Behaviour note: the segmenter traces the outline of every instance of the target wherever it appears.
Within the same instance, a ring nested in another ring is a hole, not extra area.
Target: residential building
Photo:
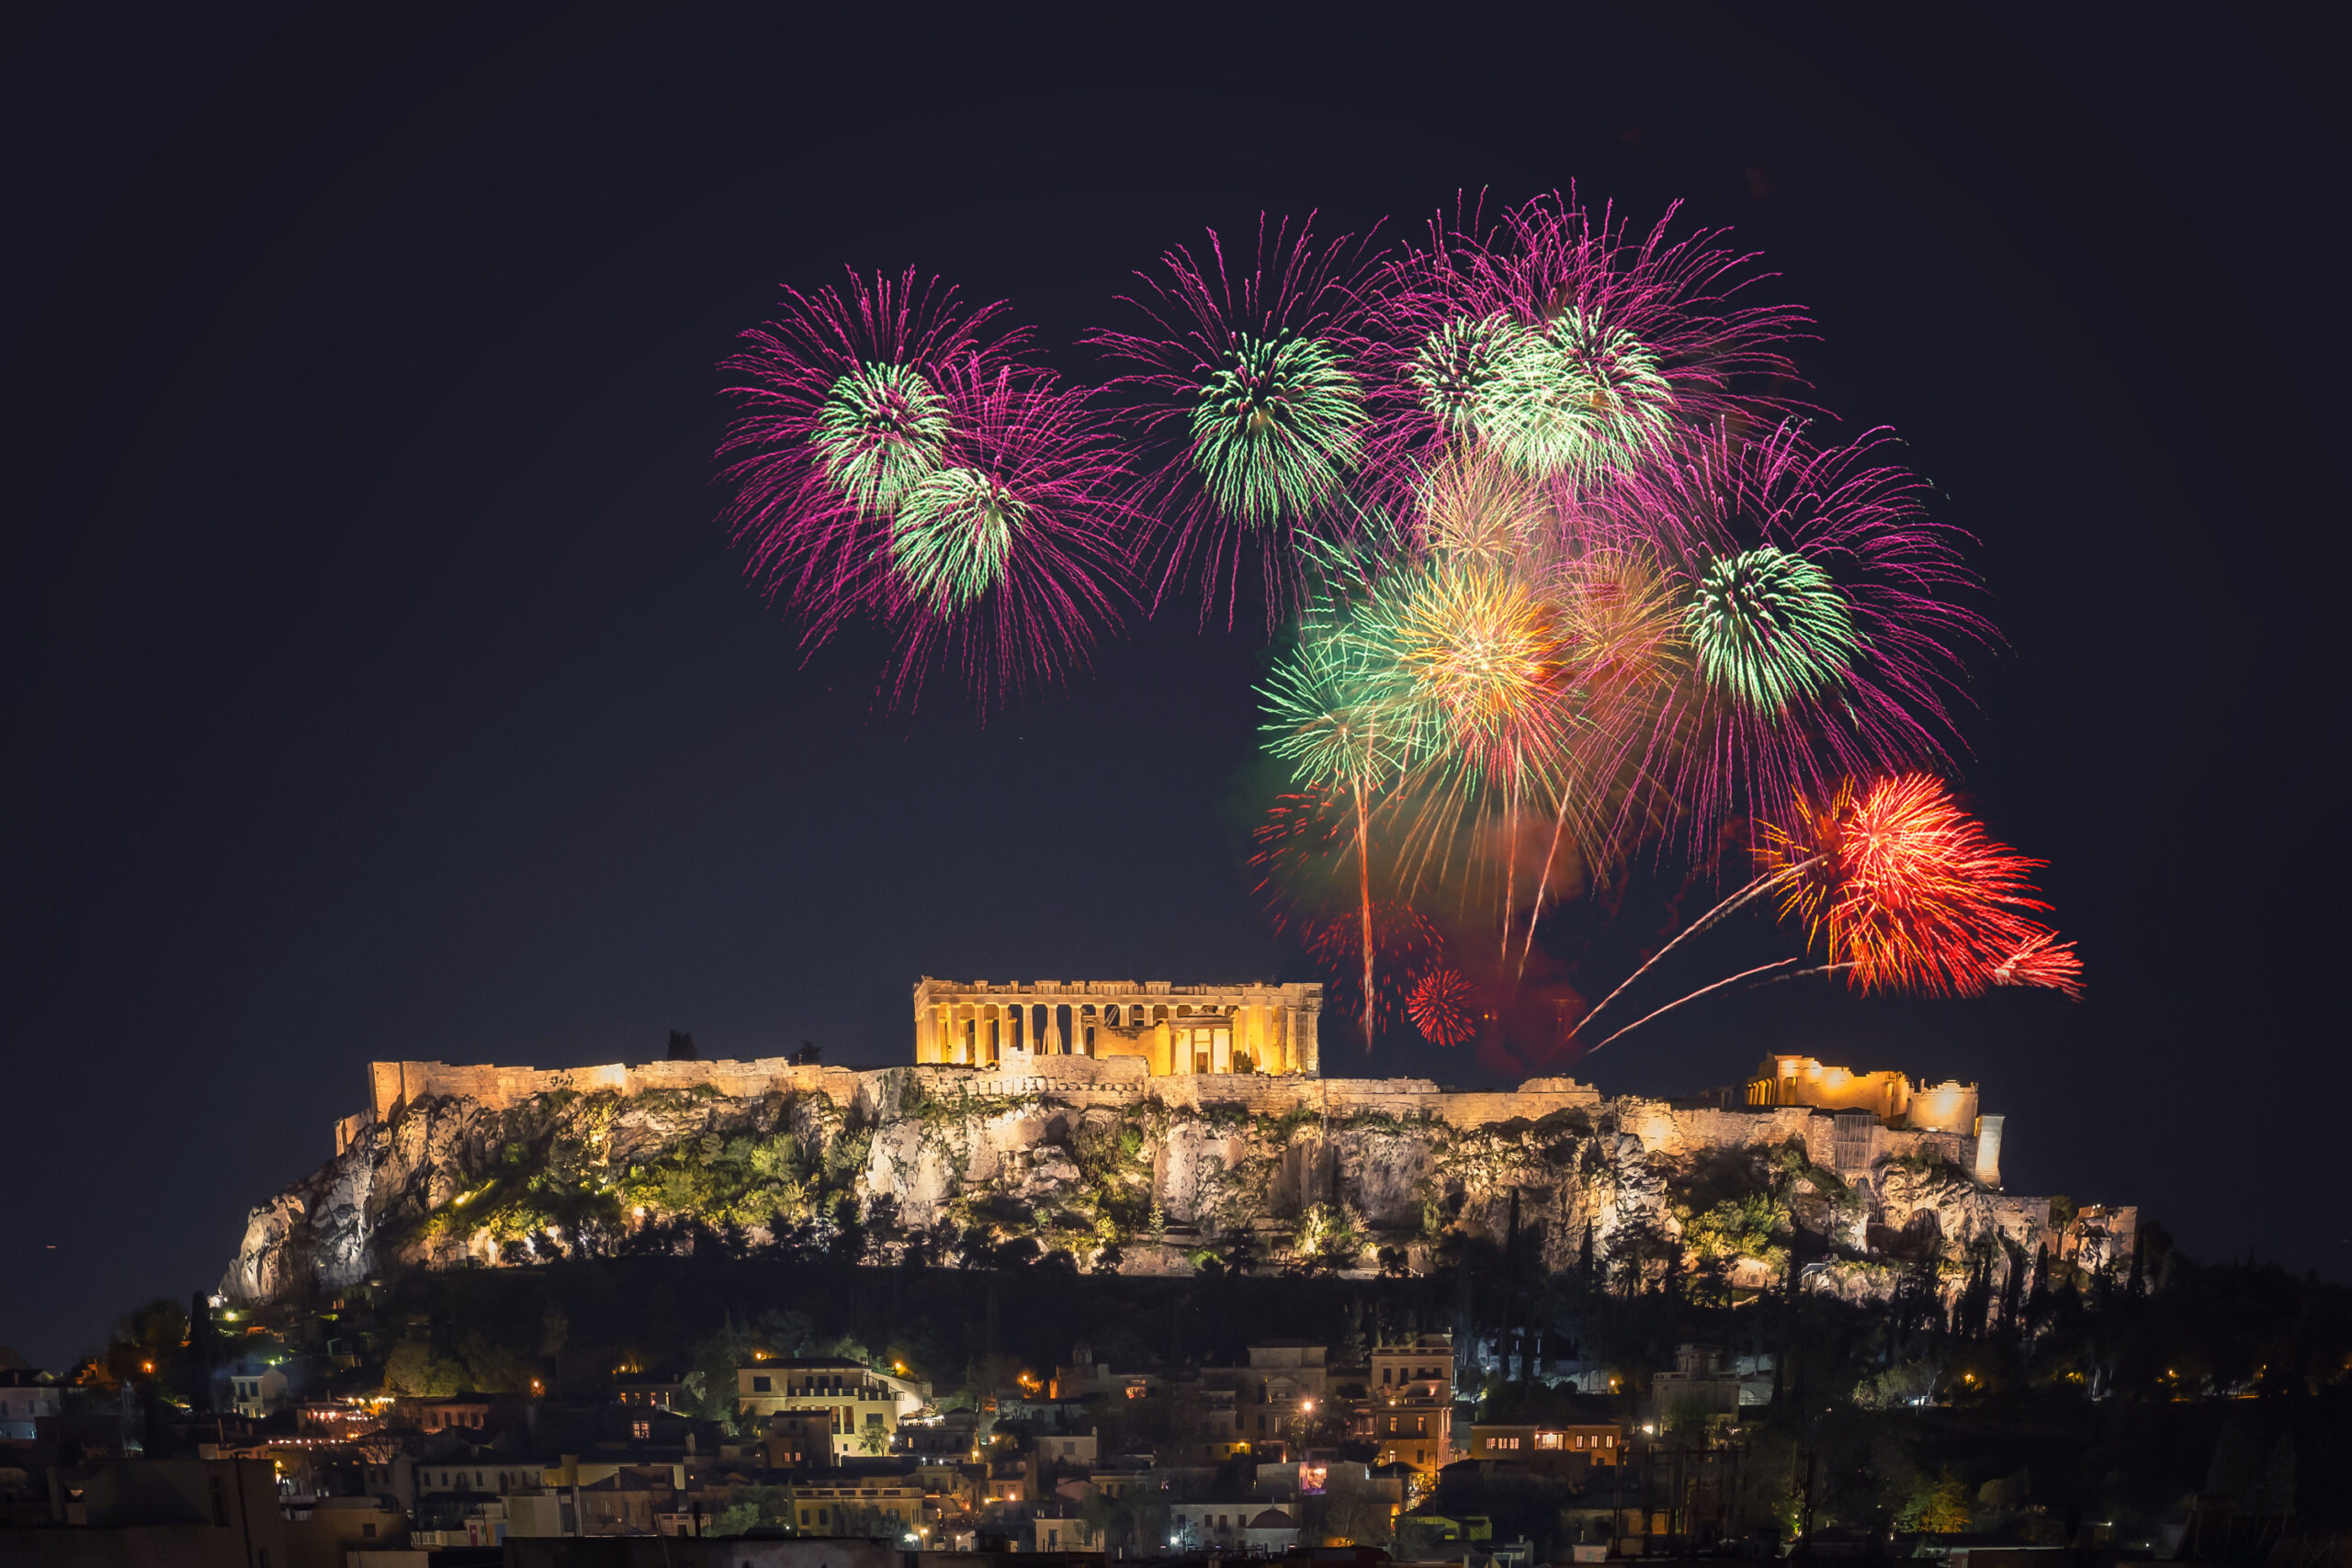
[[[60,1379],[55,1374],[28,1368],[0,1369],[0,1441],[33,1442],[37,1434],[35,1423],[42,1417],[56,1417],[61,1408]]]
[[[634,1409],[675,1410],[684,1400],[683,1384],[678,1381],[657,1377],[624,1376],[614,1379],[613,1387],[614,1403]]]
[[[1090,1432],[1085,1434],[1041,1434],[1034,1439],[1035,1455],[1041,1466],[1092,1469],[1099,1460],[1097,1434]]]
[[[1295,1517],[1283,1506],[1257,1497],[1218,1501],[1181,1502],[1170,1504],[1170,1546],[1181,1551],[1222,1551],[1238,1549],[1263,1554],[1284,1552],[1298,1543],[1299,1530]]]
[[[841,1459],[833,1440],[836,1417],[827,1409],[779,1410],[766,1417],[762,1447],[763,1462],[771,1470],[829,1469]]]
[[[1408,1342],[1377,1348],[1370,1354],[1368,1393],[1352,1424],[1355,1436],[1375,1444],[1377,1464],[1402,1463],[1430,1474],[1452,1461],[1454,1357],[1450,1335],[1421,1335]]]
[[[1041,1552],[1065,1551],[1102,1552],[1105,1549],[1103,1541],[1075,1506],[1068,1503],[1059,1503],[1042,1507],[1032,1519],[1033,1550]]]
[[[1204,1369],[1201,1377],[1203,1391],[1230,1393],[1230,1404],[1216,1411],[1231,1410],[1232,1441],[1261,1457],[1286,1455],[1297,1434],[1295,1421],[1312,1418],[1324,1404],[1330,1382],[1327,1346],[1298,1340],[1276,1340],[1249,1346],[1247,1366]]]
[[[230,1408],[236,1413],[256,1420],[273,1413],[285,1403],[288,1381],[283,1371],[277,1366],[265,1363],[240,1363],[230,1372]]]
[[[1623,1434],[1615,1422],[1482,1422],[1472,1425],[1468,1457],[1475,1460],[1521,1463],[1534,1474],[1566,1474],[1581,1464],[1617,1464]]]
[[[738,1368],[738,1406],[742,1415],[761,1419],[784,1411],[824,1411],[831,1418],[831,1432],[836,1454],[844,1457],[885,1451],[894,1438],[900,1419],[920,1413],[928,1400],[928,1385],[882,1372],[846,1359],[762,1359]]]
[[[791,1506],[796,1526],[802,1533],[860,1535],[893,1527],[898,1533],[917,1533],[924,1522],[925,1487],[915,1472],[898,1474],[842,1474],[790,1486]]]
[[[488,1427],[492,1403],[480,1394],[449,1397],[398,1397],[393,1401],[389,1424],[426,1432],[451,1430],[480,1432]]]
[[[1744,1379],[1727,1365],[1724,1352],[1717,1346],[1684,1343],[1677,1348],[1675,1369],[1652,1375],[1651,1403],[1659,1423],[1671,1422],[1680,1412],[1695,1410],[1712,1417],[1737,1418]]]

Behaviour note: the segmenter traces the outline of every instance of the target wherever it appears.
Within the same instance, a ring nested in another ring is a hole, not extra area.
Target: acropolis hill
[[[751,1249],[818,1239],[856,1224],[877,1260],[944,1261],[1024,1240],[1085,1267],[1135,1273],[1186,1272],[1214,1256],[1351,1272],[1424,1267],[1455,1237],[1499,1237],[1512,1205],[1549,1266],[1713,1268],[1733,1290],[1777,1286],[1802,1232],[1808,1288],[1883,1296],[1905,1270],[1931,1266],[1947,1285],[2031,1266],[2038,1249],[2081,1268],[2104,1269],[2131,1248],[2134,1210],[2064,1207],[2001,1190],[2002,1118],[1982,1113],[1973,1084],[1916,1086],[1901,1072],[1856,1073],[1791,1055],[1767,1058],[1743,1088],[1690,1101],[1601,1094],[1568,1077],[1534,1078],[1507,1091],[1451,1091],[1425,1079],[1322,1077],[1319,1071],[1320,986],[954,982],[924,977],[913,989],[913,1066],[858,1069],[789,1059],[677,1060],[556,1069],[406,1061],[371,1064],[369,1107],[336,1124],[332,1160],[254,1213],[222,1290],[241,1302],[277,1297],[302,1276],[333,1290],[396,1264],[521,1266],[553,1256],[687,1248],[701,1235]]]

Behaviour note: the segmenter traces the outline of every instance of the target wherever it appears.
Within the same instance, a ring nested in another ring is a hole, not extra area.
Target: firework
[[[738,380],[727,391],[741,408],[718,448],[722,478],[737,490],[725,516],[748,558],[747,572],[800,622],[804,646],[814,647],[857,612],[876,609],[891,592],[891,515],[914,490],[944,465],[959,427],[947,379],[969,380],[1010,365],[1026,333],[1003,327],[1001,304],[967,310],[950,288],[922,283],[910,268],[899,276],[850,277],[842,287],[786,291],[777,319],[741,334],[746,346],[721,367]]]
[[[1766,546],[1715,558],[1700,570],[1686,615],[1686,631],[1703,673],[1712,685],[1760,714],[1778,715],[1796,697],[1822,697],[1840,684],[1860,649],[1847,602],[1828,575],[1802,555]]]
[[[1749,442],[1723,432],[1687,439],[1674,461],[1654,465],[1596,502],[1625,532],[1655,540],[1683,599],[1693,679],[1674,703],[1679,754],[1667,779],[1694,840],[1704,841],[1732,818],[1784,816],[1800,795],[1826,793],[1839,778],[1948,763],[1951,696],[1959,691],[1960,647],[1991,639],[1991,626],[1963,603],[1975,582],[1959,559],[1960,535],[1926,515],[1922,479],[1881,459],[1889,438],[1875,432],[1849,446],[1815,451],[1792,423]]]
[[[1501,378],[1534,336],[1506,315],[1496,313],[1476,320],[1457,316],[1443,320],[1425,334],[1407,363],[1404,373],[1439,430],[1453,435],[1482,435],[1489,405]]]
[[[1307,620],[1259,693],[1267,720],[1260,727],[1267,754],[1290,763],[1296,782],[1309,786],[1351,780],[1366,787],[1401,767],[1408,750],[1407,718],[1379,679],[1373,646],[1349,626],[1343,607]]]
[[[895,511],[922,480],[937,472],[953,427],[946,403],[924,374],[905,365],[875,363],[859,367],[838,377],[820,400],[808,442],[824,473],[845,500],[868,515],[887,515]]]
[[[1798,801],[1786,828],[1767,824],[1758,856],[1762,874],[1780,893],[1782,915],[1803,919],[1809,945],[1819,942],[1856,990],[1902,990],[1928,995],[1974,996],[1992,985],[2045,986],[2079,995],[2080,961],[2036,916],[2050,908],[2035,890],[2030,873],[2045,864],[1997,841],[1955,804],[1942,781],[1926,773],[1905,773],[1858,787],[1849,782],[1821,800]]]
[[[2083,966],[2072,942],[2058,942],[2056,932],[2022,919],[2010,950],[1986,971],[1989,983],[1997,987],[2032,987],[2056,989],[2075,999],[2081,998]]]
[[[1259,528],[1311,514],[1333,502],[1361,456],[1365,416],[1361,383],[1343,365],[1331,344],[1315,338],[1258,338],[1240,333],[1200,389],[1191,422],[1191,461],[1215,508],[1228,519]]]
[[[1503,458],[1536,478],[1564,477],[1588,487],[1665,450],[1677,415],[1672,389],[1659,369],[1658,355],[1629,332],[1599,330],[1578,310],[1571,307],[1540,327],[1522,331],[1497,355],[1482,393],[1470,410],[1469,428]]]
[[[1101,629],[1115,624],[1128,597],[1126,572],[1129,518],[1121,497],[1127,476],[1123,455],[1091,393],[1062,386],[1042,372],[996,368],[971,359],[943,370],[940,382],[957,424],[945,466],[916,485],[890,519],[884,615],[900,635],[894,692],[910,696],[925,671],[937,662],[956,663],[983,699],[1054,678],[1085,659]]]
[[[892,517],[891,554],[894,568],[910,592],[927,609],[944,615],[967,608],[1001,583],[1016,538],[1028,530],[1029,506],[995,476],[970,468],[952,468],[931,474],[913,486]]]
[[[1164,521],[1158,548],[1162,592],[1180,573],[1197,572],[1204,591],[1204,616],[1222,599],[1230,615],[1242,558],[1256,553],[1264,574],[1269,625],[1302,591],[1298,536],[1345,533],[1351,515],[1346,483],[1365,460],[1374,422],[1360,371],[1369,321],[1357,290],[1364,253],[1349,236],[1325,244],[1313,238],[1310,223],[1261,225],[1254,257],[1232,256],[1213,231],[1204,255],[1181,247],[1163,254],[1161,276],[1137,274],[1145,288],[1125,300],[1148,318],[1145,331],[1099,331],[1087,340],[1133,368],[1115,383],[1137,401],[1139,424],[1164,447],[1144,511]]]
[[[1420,474],[1414,493],[1419,536],[1431,553],[1450,557],[1476,557],[1498,563],[1520,565],[1542,560],[1560,533],[1560,517],[1551,498],[1523,473],[1475,445],[1458,445],[1442,448]]]
[[[1380,961],[1377,984],[1366,1009],[1358,963],[1365,931],[1359,909],[1347,909],[1304,927],[1300,934],[1308,957],[1324,976],[1329,1003],[1338,1017],[1370,1014],[1375,1033],[1365,1043],[1368,1052],[1379,1032],[1408,1025],[1407,989],[1401,979],[1441,961],[1444,944],[1436,928],[1426,917],[1401,901],[1381,899],[1374,901],[1370,929]]]
[[[1422,976],[1411,988],[1405,1005],[1413,1023],[1429,1042],[1443,1047],[1458,1046],[1467,1041],[1476,1031],[1476,996],[1466,979],[1452,968],[1437,968]]]
[[[1589,214],[1569,195],[1540,197],[1489,223],[1474,206],[1433,220],[1425,239],[1385,267],[1377,290],[1392,333],[1374,357],[1375,371],[1424,422],[1424,441],[1475,437],[1530,473],[1589,488],[1669,453],[1680,430],[1782,416],[1794,367],[1782,348],[1808,324],[1793,306],[1740,303],[1737,297],[1757,278],[1749,257],[1724,247],[1720,231],[1672,239],[1673,210],[1643,236],[1609,212]]]
[[[1572,691],[1570,631],[1557,606],[1523,575],[1477,558],[1441,558],[1415,570],[1397,574],[1394,588],[1368,603],[1359,637],[1385,656],[1388,685],[1407,710],[1418,716],[1417,731],[1449,756],[1495,780],[1509,782],[1555,753],[1569,718],[1566,704]]]

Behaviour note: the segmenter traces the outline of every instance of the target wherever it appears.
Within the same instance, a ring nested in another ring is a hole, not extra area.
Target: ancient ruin
[[[1048,1056],[1131,1057],[1142,1060],[1151,1076],[1244,1072],[1314,1076],[1320,1070],[1317,1034],[1323,987],[1315,983],[1178,986],[1164,981],[967,983],[922,977],[914,987],[915,1059],[919,1064],[995,1065],[1012,1049]]]

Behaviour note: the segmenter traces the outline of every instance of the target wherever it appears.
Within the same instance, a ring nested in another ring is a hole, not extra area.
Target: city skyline
[[[723,47],[776,39],[713,25],[401,32],[349,82],[324,28],[152,36],[100,79],[98,39],[61,20],[53,94],[107,106],[107,127],[41,159],[10,376],[33,483],[14,689],[32,796],[12,839],[9,1024],[25,1178],[0,1231],[0,1340],[62,1365],[128,1305],[208,1281],[253,1203],[304,1172],[367,1060],[647,1060],[677,1028],[712,1055],[895,1061],[916,974],[1316,976],[1257,917],[1244,862],[1266,770],[1254,752],[1266,639],[1171,610],[1102,644],[1065,684],[985,717],[943,688],[908,714],[875,700],[885,640],[849,633],[806,662],[729,548],[707,460],[726,421],[712,367],[786,286],[912,265],[1017,305],[1065,375],[1093,373],[1080,339],[1134,269],[1203,229],[1317,209],[1334,231],[1410,225],[1465,190],[1515,203],[1567,185],[1650,223],[1679,199],[1696,223],[1728,226],[1821,321],[1797,356],[1826,403],[1895,427],[1990,585],[2007,646],[1976,668],[1960,728],[1970,805],[2034,854],[2092,973],[2086,1002],[2001,993],[1969,1006],[1774,988],[1657,1023],[1580,1067],[1610,1093],[1677,1094],[1731,1080],[1774,1050],[1979,1082],[2006,1105],[2027,1189],[2133,1201],[2198,1256],[2259,1255],[2342,1277],[2322,1145],[2334,1062],[2313,1008],[2330,911],[2265,818],[2319,824],[2317,744],[2341,714],[2300,639],[2321,625],[2322,353],[2290,352],[2315,220],[2294,197],[2319,141],[2272,39],[2233,33],[2203,62],[2154,39],[2136,74],[2063,27],[2021,50],[1987,25],[1612,21],[1568,67],[1578,90],[1489,98],[1478,74],[1511,49],[1489,25],[1445,37],[1403,11],[1340,41],[1300,22],[1270,49],[1342,68],[1253,82],[1199,35],[939,21],[888,135],[865,145],[854,85],[773,81]],[[1611,984],[1712,896],[1637,871],[1615,913],[1559,938]],[[959,122],[940,95],[974,53],[1046,107],[967,173],[923,158]],[[1534,1064],[1387,1037],[1371,1055],[1325,1017],[1321,1071],[1499,1085]],[[2186,76],[2245,112],[2201,141],[2169,121],[2166,92]],[[2256,255],[2209,217],[2215,181],[2287,227]],[[1197,126],[1201,95],[1241,95],[1272,115],[1269,158],[1248,124]],[[1781,954],[1766,933],[1738,931],[1692,984]],[[2183,441],[2171,378],[2273,395],[2205,400]],[[2275,1120],[2260,1160],[2179,1153]],[[2229,324],[2210,337],[2155,326],[2188,299]]]

